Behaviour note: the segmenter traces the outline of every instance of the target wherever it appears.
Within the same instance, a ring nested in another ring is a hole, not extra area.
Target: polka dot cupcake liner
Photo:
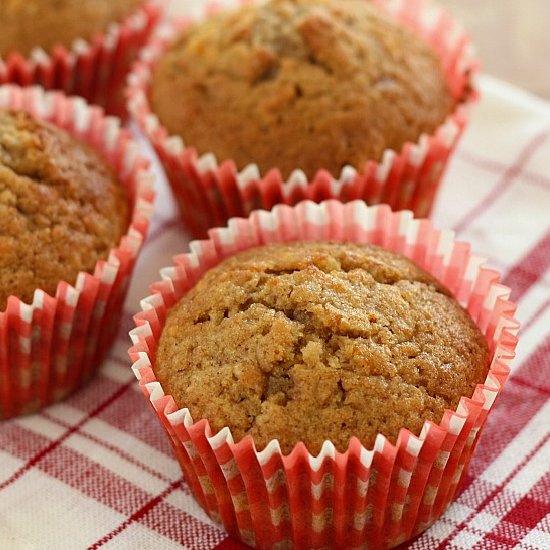
[[[0,58],[0,84],[10,83],[24,86],[39,85],[45,88],[63,91],[68,95],[77,95],[83,97],[89,102],[103,106],[109,114],[124,116],[126,112],[123,90],[131,64],[137,57],[139,51],[147,41],[156,24],[162,16],[164,0],[147,0],[144,4],[122,21],[111,25],[105,33],[97,34],[91,40],[76,39],[70,47],[59,46],[49,53],[40,48],[35,48],[27,57],[15,51],[4,58]]]
[[[190,252],[174,257],[173,265],[161,270],[162,279],[151,286],[152,295],[141,301],[142,311],[135,316],[136,328],[131,332],[133,369],[142,390],[166,432],[189,485],[196,498],[212,519],[221,523],[232,536],[255,548],[335,549],[392,548],[430,527],[442,514],[456,494],[488,416],[508,376],[516,348],[519,325],[514,317],[516,306],[509,301],[510,289],[500,284],[500,274],[485,266],[485,260],[471,253],[468,244],[454,240],[453,232],[437,230],[428,219],[414,219],[411,211],[394,212],[386,205],[368,207],[363,201],[342,202],[331,200],[317,204],[307,200],[294,206],[278,205],[270,211],[257,210],[248,217],[231,219],[226,227],[209,230],[209,239],[191,242]],[[318,456],[312,456],[301,442],[287,455],[283,454],[276,439],[259,451],[250,435],[236,443],[228,427],[214,433],[205,419],[193,419],[188,408],[179,408],[154,375],[155,354],[168,311],[210,268],[239,251],[272,242],[329,240],[381,246],[409,257],[440,280],[467,310],[487,339],[492,359],[485,383],[476,386],[473,396],[462,396],[456,410],[446,410],[440,423],[426,421],[419,436],[403,428],[394,445],[379,433],[372,448],[366,448],[354,437],[345,452],[338,452],[330,441],[325,441]]]
[[[478,97],[476,78],[479,64],[473,54],[469,38],[459,27],[449,14],[422,0],[373,0],[398,21],[421,34],[440,57],[451,92],[456,102],[456,108],[432,135],[423,134],[417,143],[406,143],[400,151],[386,150],[380,162],[370,161],[359,171],[347,165],[337,178],[320,169],[310,182],[298,165],[285,182],[276,167],[263,175],[253,162],[239,172],[233,159],[217,159],[213,152],[199,156],[192,143],[184,144],[180,137],[171,136],[154,114],[149,98],[152,74],[156,64],[173,41],[186,26],[207,16],[209,12],[219,9],[220,2],[211,3],[202,10],[195,9],[192,18],[159,27],[142,52],[129,78],[127,91],[128,110],[153,145],[165,169],[185,226],[196,237],[204,237],[208,228],[221,225],[234,216],[245,216],[257,208],[271,209],[276,203],[292,205],[306,199],[318,202],[332,198],[345,201],[360,199],[370,204],[387,203],[395,210],[407,208],[420,217],[429,215],[449,157],[455,148],[467,123],[469,110]],[[222,4],[236,6],[258,0],[234,0]]]
[[[147,160],[140,155],[139,149],[117,119],[105,116],[100,107],[90,107],[81,98],[68,98],[59,92],[45,92],[40,88],[21,88],[12,85],[0,86],[0,108],[24,111],[55,125],[87,143],[101,154],[117,173],[129,196],[130,203],[130,220],[128,229],[116,248],[111,250],[107,259],[97,263],[92,274],[80,272],[74,286],[64,281],[59,282],[54,297],[39,289],[35,291],[32,302],[28,304],[13,296],[8,297],[6,309],[0,312],[0,420],[36,411],[67,396],[87,381],[99,367],[118,330],[121,311],[133,268],[145,238],[153,208],[153,177]]]

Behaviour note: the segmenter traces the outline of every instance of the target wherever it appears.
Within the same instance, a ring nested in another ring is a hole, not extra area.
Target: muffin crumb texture
[[[79,271],[92,272],[98,260],[107,258],[110,249],[117,246],[128,225],[128,199],[125,191],[112,170],[97,152],[60,129],[37,119],[26,113],[0,110],[0,312],[5,309],[8,296],[13,295],[28,303],[32,302],[35,289],[39,288],[54,296],[58,282],[64,280],[73,285]]]
[[[206,418],[214,432],[228,425],[237,441],[250,434],[260,450],[272,439],[278,439],[284,452],[290,452],[297,442],[303,441],[312,454],[318,453],[324,440],[330,440],[343,452],[354,435],[369,449],[380,432],[395,442],[402,427],[418,435],[425,420],[440,421],[446,408],[455,410],[461,396],[471,396],[476,384],[485,382],[490,358],[486,340],[469,315],[439,282],[407,258],[383,249],[343,243],[310,243],[272,244],[238,253],[207,272],[201,281],[170,310],[157,352],[154,370],[166,393],[172,395],[179,407],[188,407],[195,421]]]
[[[0,56],[4,57],[15,51],[27,57],[38,46],[50,54],[56,46],[62,45],[69,49],[75,39],[89,40],[96,34],[105,32],[110,24],[119,22],[142,4],[145,0],[0,0],[0,20],[2,27],[0,34]]]
[[[154,71],[151,94],[152,107],[164,126],[201,154],[213,152],[219,160],[234,159],[239,170],[254,162],[263,173],[277,166],[287,178],[294,169],[301,168],[310,179],[322,167],[337,177],[346,164],[363,171],[367,160],[379,161],[387,148],[400,152],[406,142],[417,142],[422,133],[432,133],[446,118],[454,105],[439,58],[421,37],[388,17],[379,8],[364,0],[272,0],[266,4],[246,7],[215,17],[187,29],[160,60]]]

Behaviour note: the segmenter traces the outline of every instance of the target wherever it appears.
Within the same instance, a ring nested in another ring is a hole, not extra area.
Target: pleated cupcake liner
[[[153,177],[147,160],[140,155],[139,147],[133,142],[128,131],[121,129],[119,120],[105,115],[99,107],[88,106],[82,98],[68,98],[60,92],[44,92],[40,87],[22,88],[12,85],[0,86],[0,108],[26,111],[38,118],[50,122],[87,143],[100,153],[114,169],[128,193],[130,204],[130,219],[127,231],[116,248],[111,250],[106,260],[98,261],[92,274],[80,272],[74,286],[65,281],[59,283],[54,297],[39,289],[35,291],[32,303],[28,304],[13,296],[8,297],[6,309],[0,312],[0,420],[36,411],[65,397],[83,384],[97,371],[119,328],[118,324],[124,300],[134,265],[146,235],[153,208]]]
[[[485,260],[472,254],[468,244],[454,240],[453,232],[437,230],[428,219],[414,219],[411,211],[394,212],[386,205],[368,206],[362,201],[342,202],[331,200],[317,204],[307,200],[295,206],[279,205],[268,211],[255,211],[247,218],[231,219],[227,227],[209,230],[209,239],[190,243],[190,252],[176,256],[172,266],[161,270],[162,280],[151,285],[152,295],[141,301],[142,311],[135,316],[136,328],[131,333],[133,369],[142,390],[164,428],[194,496],[213,520],[220,522],[231,535],[255,548],[341,549],[394,547],[428,528],[442,515],[456,494],[489,413],[508,376],[516,348],[519,325],[514,316],[516,306],[509,301],[510,289],[499,283],[499,274],[484,265]],[[326,441],[317,457],[310,454],[303,443],[298,443],[289,455],[282,454],[278,440],[271,441],[264,450],[257,450],[250,435],[236,443],[228,427],[213,433],[206,419],[194,420],[188,408],[179,408],[159,383],[154,372],[156,350],[169,310],[210,268],[239,251],[272,242],[329,240],[381,246],[409,257],[438,278],[466,308],[487,339],[492,359],[485,383],[476,386],[473,396],[462,396],[456,410],[446,410],[440,423],[426,422],[418,436],[403,428],[395,445],[379,434],[372,449],[365,448],[358,439],[352,438],[345,452],[338,452],[330,441]]]
[[[370,161],[359,171],[350,166],[344,167],[339,176],[335,177],[325,170],[319,170],[310,182],[298,165],[285,182],[277,166],[263,175],[253,161],[240,172],[232,159],[217,159],[213,152],[199,156],[192,143],[184,144],[180,137],[169,135],[153,111],[149,98],[153,68],[176,37],[190,24],[202,18],[219,6],[220,2],[207,4],[202,14],[196,9],[192,18],[161,26],[143,50],[128,80],[128,110],[153,145],[165,169],[185,226],[196,237],[203,238],[208,228],[224,224],[230,217],[247,215],[256,208],[270,209],[276,204],[292,205],[304,200],[319,202],[332,198],[344,201],[360,199],[370,204],[386,203],[395,209],[411,209],[419,218],[429,215],[449,157],[455,148],[467,123],[470,107],[477,99],[476,76],[480,65],[473,54],[469,38],[459,27],[450,15],[423,0],[376,0],[377,4],[398,21],[421,34],[440,57],[452,96],[457,102],[455,109],[432,135],[421,135],[417,143],[406,143],[400,151],[386,150],[380,162]],[[231,5],[251,4],[251,0],[236,0]]]
[[[126,109],[123,90],[129,70],[163,13],[165,0],[147,0],[134,12],[120,22],[111,24],[105,32],[97,34],[90,40],[76,39],[70,47],[58,46],[48,53],[37,46],[28,56],[15,51],[4,58],[0,58],[0,84],[10,83],[22,86],[40,85],[46,89],[63,91],[68,95],[79,95],[89,102],[103,106],[109,114],[125,117]]]

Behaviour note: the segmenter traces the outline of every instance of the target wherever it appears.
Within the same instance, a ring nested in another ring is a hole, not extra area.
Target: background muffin
[[[236,441],[251,434],[259,451],[275,438],[287,454],[299,442],[303,442],[312,454],[318,454],[324,441],[329,440],[343,453],[354,435],[369,449],[380,432],[395,443],[402,427],[418,435],[425,421],[440,422],[446,409],[455,410],[462,396],[471,396],[476,385],[485,382],[489,365],[489,351],[484,336],[467,313],[437,280],[405,257],[374,247],[322,242],[277,244],[251,249],[231,257],[206,274],[202,280],[170,310],[156,357],[155,372],[165,391],[172,395],[179,407],[188,407],[194,419],[206,418],[215,432],[228,425]]]
[[[140,5],[144,4],[144,0],[3,0],[0,6],[0,20],[2,24],[2,31],[0,35],[0,56],[4,57],[13,52],[18,52],[26,56],[35,48],[41,48],[49,53],[57,45],[70,47],[73,41],[78,38],[89,40],[96,34],[105,32],[110,24],[118,22],[131,13]]]
[[[272,0],[266,4],[250,6],[212,18],[185,31],[160,60],[153,75],[151,97],[153,110],[170,133],[181,136],[186,145],[196,148],[199,154],[213,152],[219,160],[233,159],[240,171],[250,163],[257,164],[262,174],[277,166],[285,179],[298,167],[311,179],[321,167],[336,177],[347,164],[361,171],[368,160],[379,161],[386,149],[400,151],[406,142],[416,142],[422,133],[431,133],[443,122],[454,106],[441,63],[436,54],[420,36],[386,16],[379,8],[363,0]]]
[[[78,95],[93,103],[102,105],[111,114],[126,116],[125,104],[122,92],[130,66],[162,14],[165,0],[1,0],[0,5],[0,84],[39,85],[47,89],[60,90],[70,95]]]
[[[309,0],[279,0],[259,8],[260,0],[236,0],[240,15],[222,14],[215,18],[201,3],[185,9],[190,17],[161,28],[152,36],[128,78],[128,109],[143,132],[150,140],[164,168],[179,208],[182,222],[194,237],[204,238],[209,228],[222,225],[233,216],[248,216],[254,209],[269,209],[278,204],[294,205],[304,200],[319,202],[332,198],[344,202],[360,199],[369,204],[388,203],[394,210],[409,209],[421,218],[430,214],[447,162],[467,124],[470,107],[478,96],[474,78],[479,68],[468,37],[451,16],[430,3],[405,0],[349,1]],[[424,130],[428,132],[400,146],[399,141]],[[398,46],[407,36],[415,43],[411,48]],[[367,110],[366,116],[356,116],[360,109]],[[387,147],[380,160],[383,139]],[[371,42],[374,50],[370,55],[366,49]],[[193,136],[185,134],[188,126]]]
[[[140,155],[138,145],[116,119],[106,116],[100,108],[87,105],[81,98],[68,98],[59,92],[48,92],[36,87],[22,88],[9,84],[0,88],[0,420],[34,412],[60,400],[84,385],[96,373],[120,328],[120,318],[133,269],[147,232],[154,196],[149,162]]]
[[[0,311],[5,309],[8,296],[13,295],[28,303],[32,301],[35,290],[39,288],[54,296],[58,283],[63,280],[73,285],[79,271],[92,272],[98,260],[106,258],[110,250],[117,246],[128,225],[128,197],[114,172],[97,152],[60,129],[34,118],[27,113],[0,110]]]

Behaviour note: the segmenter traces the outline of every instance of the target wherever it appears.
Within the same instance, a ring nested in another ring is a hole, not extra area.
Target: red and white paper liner
[[[97,34],[91,40],[76,39],[70,47],[58,46],[48,53],[37,47],[27,57],[15,51],[0,61],[0,84],[12,83],[22,86],[39,85],[45,88],[63,91],[68,95],[77,95],[83,97],[89,102],[103,106],[108,113],[123,116],[127,113],[123,91],[130,67],[137,57],[139,51],[146,43],[153,29],[163,13],[163,0],[148,0],[133,13],[120,22],[111,24],[105,33]]]
[[[197,500],[214,520],[221,522],[231,535],[256,548],[328,548],[340,549],[393,547],[426,529],[444,512],[456,493],[488,415],[509,373],[517,342],[518,322],[514,319],[515,305],[508,301],[510,290],[499,283],[499,273],[485,267],[483,259],[470,253],[469,244],[454,241],[453,232],[437,230],[428,219],[414,219],[410,211],[393,213],[387,205],[369,207],[360,200],[346,204],[332,200],[317,204],[306,200],[295,206],[278,205],[271,211],[254,211],[248,219],[232,219],[226,228],[211,229],[208,240],[192,242],[189,253],[175,256],[173,266],[162,270],[162,281],[151,285],[152,295],[142,301],[142,311],[135,316],[137,327],[130,333],[134,344],[130,351],[134,371],[142,389],[164,427],[187,480]],[[179,409],[157,380],[153,370],[157,345],[166,319],[167,310],[192,288],[207,270],[238,251],[272,242],[296,241],[328,240],[378,245],[406,255],[437,277],[469,312],[489,343],[492,360],[485,384],[477,386],[472,397],[462,397],[456,411],[447,410],[439,424],[426,421],[419,437],[402,428],[395,446],[379,434],[373,449],[367,449],[354,437],[344,453],[337,452],[331,442],[325,442],[318,456],[312,456],[301,442],[285,457],[275,439],[263,451],[257,451],[250,436],[235,444],[229,427],[213,434],[206,419],[194,421],[188,409]]]
[[[332,198],[345,201],[360,199],[370,204],[386,203],[396,210],[408,208],[421,218],[429,214],[449,156],[454,149],[466,125],[469,108],[478,96],[474,83],[479,64],[472,54],[470,40],[459,28],[450,15],[422,0],[375,0],[379,5],[399,21],[419,32],[440,56],[451,92],[458,105],[433,135],[422,135],[417,143],[406,143],[400,151],[386,150],[381,162],[369,161],[361,172],[348,165],[336,179],[327,170],[320,170],[310,182],[298,165],[286,182],[277,167],[264,174],[252,163],[239,172],[232,159],[217,159],[212,152],[199,157],[191,142],[185,146],[180,137],[170,136],[153,112],[149,99],[152,70],[174,39],[192,20],[188,19],[159,27],[140,56],[128,80],[128,110],[152,143],[165,169],[180,210],[183,223],[195,237],[204,238],[207,228],[222,225],[231,217],[248,215],[252,210],[260,208],[270,209],[276,204],[293,204],[306,199],[318,202]],[[232,5],[247,4],[259,0],[233,0]],[[210,2],[210,10],[220,4]],[[208,14],[208,7],[198,19]]]
[[[68,98],[59,92],[45,92],[40,88],[21,88],[12,85],[0,86],[0,107],[26,111],[65,130],[74,136],[86,142],[99,152],[114,169],[128,193],[130,202],[129,228],[117,247],[111,250],[107,259],[97,262],[93,273],[80,272],[74,286],[64,281],[59,282],[55,296],[51,296],[39,289],[35,291],[32,303],[27,305],[13,295],[9,297],[5,311],[0,311],[0,420],[35,411],[63,398],[87,381],[98,368],[116,333],[124,300],[135,262],[145,238],[153,208],[153,177],[147,160],[140,155],[139,148],[132,140],[128,131],[121,129],[118,119],[105,116],[99,107],[90,107],[81,98]]]

